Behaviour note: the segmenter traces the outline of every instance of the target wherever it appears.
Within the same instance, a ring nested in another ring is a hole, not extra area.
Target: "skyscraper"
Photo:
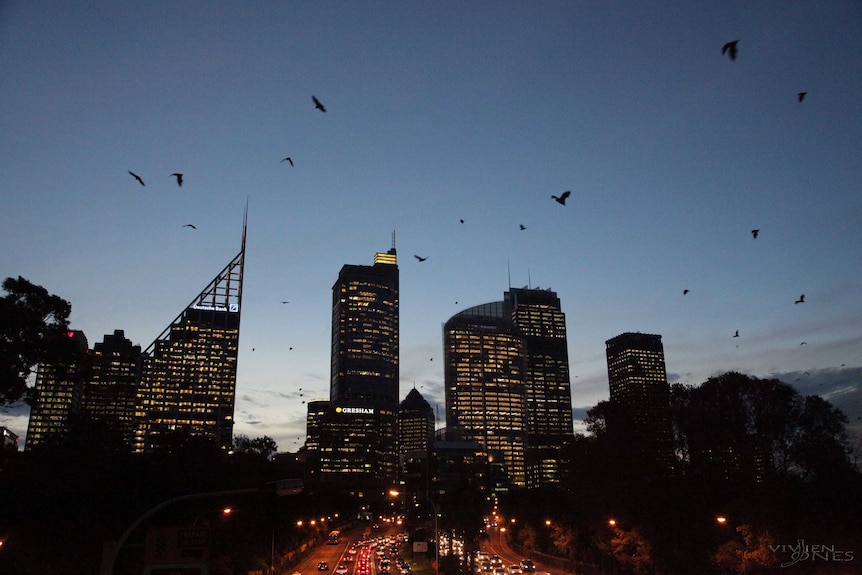
[[[663,474],[672,469],[672,434],[669,415],[669,386],[667,380],[664,353],[660,335],[637,333],[624,333],[606,341],[610,402],[613,408],[612,419],[607,421],[608,431],[635,449],[637,456],[657,464]]]
[[[526,364],[525,384],[527,443],[526,459],[527,483],[529,487],[536,487],[545,483],[559,483],[560,448],[574,438],[565,314],[561,311],[561,302],[554,291],[539,289],[510,289],[503,295],[515,328],[524,340]]]
[[[51,437],[68,432],[70,417],[80,414],[84,383],[87,376],[87,367],[76,362],[69,365],[46,363],[40,364],[37,373],[34,392],[35,396],[29,419],[25,447],[27,451],[47,442]],[[87,354],[88,350],[87,338],[81,330],[71,330],[66,334],[65,341],[59,341],[54,344],[67,347],[81,355]]]
[[[106,334],[101,342],[95,344],[92,353],[92,374],[83,386],[82,411],[94,419],[100,420],[114,427],[130,446],[134,430],[135,402],[141,364],[141,345],[134,345],[125,336],[123,330],[115,330],[113,334]]]
[[[400,404],[398,412],[398,448],[399,456],[403,457],[412,453],[428,453],[433,442],[435,430],[435,417],[434,410],[414,386]]]
[[[376,253],[373,265],[343,265],[333,289],[330,403],[326,417],[320,447],[322,468],[329,468],[332,472],[321,471],[321,480],[342,478],[369,483],[377,482],[392,485],[396,477],[396,415],[398,407],[399,367],[399,275],[396,252],[394,245],[387,253]],[[332,427],[339,428],[339,433],[331,433]]]
[[[399,367],[399,273],[394,245],[388,252],[375,254],[374,266],[356,265],[343,265],[333,289],[332,324],[332,357],[330,399],[334,401],[353,401],[384,406],[395,411],[398,405]]]
[[[179,436],[202,437],[212,440],[223,449],[229,448],[232,442],[236,378],[246,232],[244,224],[241,250],[210,283],[192,301],[144,352],[141,381],[137,394],[136,429],[134,435],[133,451],[143,452],[168,445]]]
[[[414,497],[421,497],[429,491],[429,460],[435,432],[435,411],[414,386],[400,404],[397,417],[397,430],[399,489],[414,494]]]
[[[503,302],[494,302],[473,307],[456,314],[444,324],[444,347],[447,438],[464,441],[475,441],[489,452],[499,452],[503,454],[509,479],[516,486],[526,486],[524,455],[526,440],[526,399],[524,341],[517,333]]]
[[[560,453],[563,446],[573,438],[571,397],[565,317],[556,293],[548,289],[510,289],[504,293],[504,300],[474,307],[453,316],[444,327],[444,338],[447,411],[447,427],[461,439],[478,441],[489,453],[503,452],[511,481],[516,485],[532,487],[559,482]]]

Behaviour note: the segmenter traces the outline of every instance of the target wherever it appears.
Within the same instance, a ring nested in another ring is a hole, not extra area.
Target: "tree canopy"
[[[51,358],[52,354],[64,352],[55,345],[68,330],[71,306],[69,302],[19,276],[17,279],[11,277],[4,280],[1,288],[7,293],[0,300],[0,405],[6,405],[28,398],[30,389],[28,382],[38,364]]]

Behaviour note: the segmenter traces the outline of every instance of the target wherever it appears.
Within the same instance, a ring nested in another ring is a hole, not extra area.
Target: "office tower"
[[[656,464],[662,474],[672,470],[672,435],[669,413],[669,386],[667,380],[664,353],[660,335],[636,333],[624,333],[606,341],[606,348],[611,406],[613,410],[606,424],[610,433],[634,449],[635,455]]]
[[[332,355],[330,400],[352,401],[385,406],[395,412],[398,404],[399,368],[399,276],[394,246],[386,253],[376,253],[373,266],[357,265],[343,265],[333,289],[332,326]]]
[[[513,484],[531,488],[560,481],[561,448],[574,438],[565,318],[558,295],[550,289],[509,288],[502,301],[477,306],[454,315],[444,327],[447,426],[458,438],[477,441],[491,454],[502,452]]]
[[[413,453],[428,453],[433,442],[435,429],[435,414],[433,409],[420,393],[414,387],[400,404],[398,412],[398,451],[400,457]]]
[[[172,442],[198,437],[209,439],[223,449],[231,447],[233,426],[246,230],[244,225],[241,250],[210,283],[192,301],[143,353],[142,378],[137,393],[136,428],[132,447],[135,452],[147,452],[157,448],[170,449]]]
[[[69,364],[51,363],[41,363],[37,371],[34,392],[34,400],[29,419],[25,447],[28,451],[49,441],[52,437],[66,433],[69,429],[70,418],[80,413],[83,386],[87,376],[86,355],[88,351],[88,343],[83,331],[71,330],[66,333],[65,340],[54,343],[67,349],[74,355],[79,354],[80,359]]]
[[[526,455],[527,487],[536,487],[548,483],[560,483],[560,449],[574,438],[565,316],[556,293],[548,289],[510,289],[503,296],[514,326],[524,341],[526,364],[525,378],[527,447]]]
[[[400,404],[397,417],[397,430],[399,489],[411,493],[416,497],[423,497],[428,493],[429,485],[430,454],[434,439],[436,421],[434,410],[430,405],[414,387]]]
[[[515,486],[526,486],[524,454],[526,442],[526,370],[523,339],[516,331],[505,302],[494,302],[473,307],[456,314],[444,324],[444,349],[446,400],[446,422],[448,439],[477,442],[486,452],[502,452],[510,482]]]
[[[339,445],[321,443],[322,465],[326,465],[326,450],[332,449],[332,462],[342,459],[337,465],[341,471],[328,477],[364,477],[367,482],[381,482],[391,486],[396,477],[396,416],[398,405],[399,367],[399,274],[393,237],[393,246],[387,253],[376,253],[373,265],[343,265],[333,289],[330,406],[327,423],[340,427],[346,435],[338,437]],[[355,450],[349,451],[346,445],[359,437],[364,437],[363,457],[357,457]],[[327,473],[320,477],[327,481]]]
[[[104,422],[113,427],[120,433],[127,444],[131,445],[134,430],[135,402],[142,358],[140,345],[134,345],[125,336],[123,330],[115,330],[113,334],[106,334],[101,342],[95,344],[92,353],[92,371],[83,388],[82,411],[90,417]]]
[[[321,472],[321,444],[326,430],[325,425],[330,401],[322,400],[311,400],[307,403],[306,426],[305,456],[306,460],[305,479],[309,482],[314,482],[320,480]]]

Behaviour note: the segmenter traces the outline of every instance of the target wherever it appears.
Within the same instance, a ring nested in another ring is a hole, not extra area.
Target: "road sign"
[[[150,529],[147,534],[145,558],[145,565],[203,564],[209,556],[209,529],[197,527],[170,527]]]

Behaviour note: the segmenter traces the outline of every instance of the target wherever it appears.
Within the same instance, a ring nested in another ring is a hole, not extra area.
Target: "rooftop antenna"
[[[511,277],[510,260],[511,259],[507,258],[507,265],[508,283],[508,287],[511,291]]]
[[[529,267],[528,270],[528,285],[529,289],[532,289],[531,278],[531,273]]]

